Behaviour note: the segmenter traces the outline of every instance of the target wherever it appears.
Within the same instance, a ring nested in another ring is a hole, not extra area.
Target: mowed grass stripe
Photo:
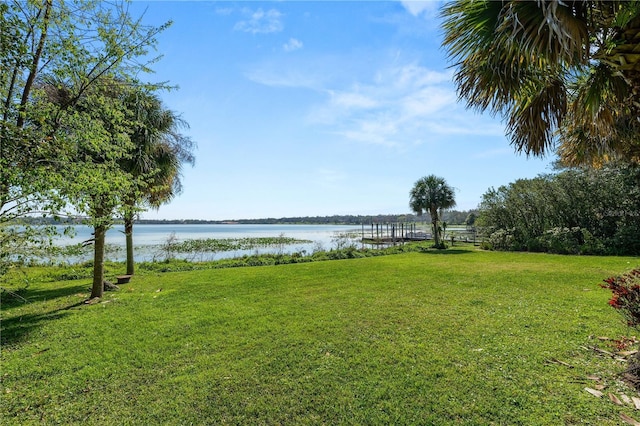
[[[103,303],[91,306],[78,305],[90,283],[72,281],[31,285],[37,301],[3,306],[2,419],[8,424],[504,424],[619,424],[619,412],[634,413],[584,392],[588,375],[599,374],[616,387],[615,374],[624,367],[582,348],[595,343],[589,336],[630,334],[618,316],[607,304],[609,294],[597,286],[603,278],[637,265],[638,259],[481,252],[468,247],[442,252],[414,253],[374,258],[263,267],[138,275],[118,292],[109,294]],[[557,359],[573,365],[573,369],[548,361]]]

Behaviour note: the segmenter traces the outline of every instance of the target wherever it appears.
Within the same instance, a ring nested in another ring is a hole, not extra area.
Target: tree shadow
[[[6,291],[2,295],[2,310],[5,311],[10,310],[13,308],[23,306],[27,303],[47,300],[51,300],[63,297],[67,297],[76,294],[90,291],[90,284],[85,283],[85,284],[68,287],[44,289],[20,289],[12,292]],[[10,294],[15,292],[15,295]]]
[[[7,319],[3,319],[0,329],[0,345],[4,346],[17,344],[25,338],[30,332],[43,324],[43,323],[61,318],[69,314],[69,310],[84,304],[84,300],[79,302],[63,307],[44,313],[32,314],[28,314],[17,316]]]
[[[450,248],[446,249],[423,248],[418,252],[426,254],[447,255],[451,255],[470,254],[474,252],[470,250]]]
[[[61,306],[58,304],[51,309],[43,312],[22,314],[10,311],[14,308],[30,305],[29,303],[56,299],[70,296],[74,294],[86,292],[88,288],[87,284],[77,286],[40,290],[28,290],[19,292],[19,297],[14,297],[3,295],[2,302],[2,321],[0,325],[0,345],[4,346],[17,344],[21,341],[32,331],[47,322],[61,318],[69,314],[69,310],[83,305],[85,301],[84,297],[80,301]],[[6,314],[14,314],[9,316]]]

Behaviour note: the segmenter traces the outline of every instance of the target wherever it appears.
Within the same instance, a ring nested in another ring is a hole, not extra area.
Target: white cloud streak
[[[356,142],[391,147],[402,148],[425,143],[431,138],[457,134],[499,134],[503,130],[497,126],[484,127],[470,124],[468,120],[470,114],[458,107],[456,95],[451,83],[451,73],[433,71],[415,64],[407,64],[381,70],[374,75],[371,82],[354,84],[349,88],[341,90],[326,90],[327,102],[314,108],[309,116],[311,122],[327,128],[330,132]]]
[[[287,52],[291,52],[302,48],[304,44],[300,41],[294,38],[290,38],[288,42],[283,45],[283,49]]]
[[[282,13],[275,9],[271,9],[265,12],[260,8],[254,11],[248,8],[243,8],[242,13],[248,18],[238,22],[234,25],[234,30],[246,32],[254,34],[263,33],[262,34],[279,32],[283,30],[284,26],[282,22]]]
[[[399,0],[403,6],[408,12],[414,16],[419,16],[424,14],[431,16],[435,15],[439,6],[439,2],[432,0]]]
[[[364,94],[355,92],[338,92],[330,90],[329,92],[331,99],[330,101],[332,105],[341,108],[348,108],[346,109],[354,108],[369,109],[377,107],[379,105],[378,101]]]
[[[293,69],[278,70],[264,69],[256,69],[245,73],[245,77],[256,83],[272,87],[302,88],[315,89],[319,89],[318,84],[318,76],[308,73],[303,70]]]
[[[247,74],[248,78],[257,83],[275,87],[301,88],[324,94],[325,102],[311,106],[307,118],[309,124],[319,127],[322,131],[356,143],[381,146],[403,150],[432,141],[445,140],[448,136],[459,135],[504,136],[504,129],[499,125],[488,121],[467,110],[457,102],[457,97],[452,82],[452,71],[438,72],[414,63],[406,63],[382,68],[369,74],[369,78],[364,77],[344,87],[321,69],[311,70],[304,66],[278,64],[259,68]]]

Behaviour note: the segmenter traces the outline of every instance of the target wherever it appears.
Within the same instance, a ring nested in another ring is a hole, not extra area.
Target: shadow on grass
[[[32,290],[28,288],[15,291],[17,297],[8,292],[2,295],[2,307],[3,311],[22,306],[26,303],[37,302],[58,299],[56,298],[67,297],[77,293],[90,292],[90,284],[86,283],[85,284],[68,287]]]
[[[12,314],[11,309],[15,308],[29,306],[30,303],[36,303],[44,301],[48,301],[71,296],[75,294],[87,292],[89,287],[85,284],[76,286],[41,290],[31,290],[27,289],[18,292],[19,297],[13,297],[5,293],[2,298],[2,306],[3,316],[0,331],[0,344],[4,346],[18,343],[22,340],[32,331],[46,322],[58,319],[68,314],[70,309],[84,305],[84,297],[78,302],[67,304],[59,305],[65,301],[60,301],[50,310],[43,312],[22,314],[16,313]]]
[[[7,319],[3,319],[1,328],[2,334],[0,338],[0,344],[5,345],[13,345],[19,342],[29,335],[30,332],[46,322],[55,320],[63,317],[69,314],[69,309],[84,305],[84,300],[43,314],[32,314],[22,315]]]
[[[46,322],[61,318],[69,314],[69,309],[80,306],[84,304],[84,300],[79,302],[44,313],[22,315],[7,319],[3,319],[2,324],[0,342],[1,346],[17,344],[27,336],[30,332]]]
[[[421,253],[430,254],[445,255],[449,255],[470,254],[474,252],[467,249],[457,249],[453,248],[445,249],[425,248],[422,248],[418,251]]]

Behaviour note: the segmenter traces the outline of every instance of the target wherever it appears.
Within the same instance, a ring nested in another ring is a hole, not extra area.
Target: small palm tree
[[[140,210],[143,204],[156,208],[167,202],[180,193],[182,189],[180,177],[182,165],[186,163],[193,165],[195,160],[192,151],[196,145],[191,139],[181,134],[179,130],[189,125],[173,112],[164,108],[160,99],[153,94],[139,91],[127,101],[137,124],[129,138],[135,145],[130,157],[121,163],[122,169],[134,176],[135,186],[124,199],[124,222],[127,252],[126,273],[130,275],[134,274],[133,235],[133,226],[136,212]]]
[[[418,215],[422,215],[425,210],[430,213],[435,246],[437,248],[445,248],[440,237],[441,228],[438,223],[439,219],[438,211],[451,208],[456,205],[453,188],[446,183],[445,179],[434,175],[429,175],[418,180],[414,185],[410,192],[410,208]]]

